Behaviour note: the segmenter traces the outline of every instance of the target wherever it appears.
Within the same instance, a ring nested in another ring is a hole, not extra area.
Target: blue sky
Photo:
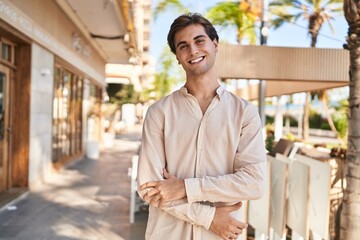
[[[267,45],[272,46],[297,47],[310,47],[310,38],[307,33],[307,23],[304,19],[303,21],[299,21],[295,24],[287,24],[276,30],[270,29]],[[168,10],[168,11],[152,21],[151,38],[151,44],[150,53],[156,60],[160,55],[166,45],[166,39],[168,31],[172,22],[179,14],[174,11]],[[317,48],[341,48],[345,42],[345,38],[347,34],[348,26],[344,16],[339,16],[332,21],[335,32],[333,33],[326,22],[323,27],[318,37]],[[199,0],[195,1],[187,0],[182,0],[183,4],[188,7],[194,12],[204,13],[208,8],[215,5],[220,0]],[[232,43],[236,43],[236,31],[233,29],[217,27],[220,38]],[[155,0],[153,2],[153,7],[159,1]]]

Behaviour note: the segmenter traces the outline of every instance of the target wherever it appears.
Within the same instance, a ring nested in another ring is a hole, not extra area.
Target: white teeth
[[[200,57],[196,59],[189,61],[192,63],[196,63],[201,61],[201,59],[202,61],[204,57]]]

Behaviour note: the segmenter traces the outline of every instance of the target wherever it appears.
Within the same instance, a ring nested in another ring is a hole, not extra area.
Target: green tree
[[[139,99],[139,93],[134,90],[134,85],[132,84],[109,84],[107,90],[109,97],[109,102],[117,105],[120,106],[127,103],[137,103]]]
[[[336,111],[332,114],[332,118],[334,121],[335,126],[338,131],[341,138],[343,139],[347,139],[348,133],[348,115],[349,103],[347,99],[346,99],[339,101],[340,105],[341,106],[336,107]]]
[[[325,112],[326,117],[329,124],[330,129],[335,133],[338,140],[341,144],[341,145],[345,145],[344,141],[341,135],[336,127],[330,112],[328,105],[329,99],[328,99],[329,97],[326,90],[319,90],[312,93],[317,96],[322,105]]]
[[[189,9],[184,6],[179,0],[162,0],[157,3],[157,4],[154,11],[154,16],[156,19],[158,15],[170,9],[175,10],[175,12],[180,13],[185,13],[189,12]]]
[[[270,11],[276,17],[270,22],[275,29],[281,26],[285,23],[291,23],[297,21],[300,17],[305,18],[308,22],[308,32],[311,37],[311,47],[315,47],[319,33],[324,23],[328,23],[333,30],[331,20],[334,20],[334,16],[342,11],[342,0],[275,0],[270,5]],[[304,107],[304,111],[302,125],[303,132],[302,133],[302,137],[305,141],[309,135],[309,113],[311,97],[310,96],[310,92],[307,92]],[[322,95],[326,95],[326,92],[323,92]],[[329,123],[329,125],[334,125],[333,123]],[[330,117],[328,121],[332,121]]]
[[[213,24],[226,27],[231,26],[235,26],[237,30],[237,40],[240,44],[243,38],[247,38],[251,44],[256,44],[256,28],[255,23],[260,13],[260,1],[254,1],[244,0],[242,1],[233,1],[219,2],[214,6],[209,8],[205,14],[205,17],[209,19]],[[190,8],[186,7],[178,0],[160,0],[155,7],[154,16],[156,17],[160,14],[165,12],[169,10],[173,10],[178,13],[188,13]]]
[[[232,26],[236,27],[237,33],[237,40],[240,45],[244,38],[249,40],[250,44],[256,44],[256,26],[255,24],[259,17],[260,12],[260,8],[259,4],[255,4],[252,2],[259,3],[259,1],[227,1],[218,3],[213,7],[209,8],[205,16],[215,25],[227,27]]]
[[[280,27],[285,23],[291,23],[295,22],[302,17],[308,21],[308,32],[311,37],[311,47],[315,47],[319,33],[324,23],[328,23],[331,29],[333,29],[331,20],[334,20],[334,15],[342,13],[342,0],[276,0],[270,3],[270,11],[275,17],[271,22],[272,26],[276,28]]]
[[[346,159],[345,164],[346,187],[344,192],[343,203],[343,207],[341,215],[340,228],[340,239],[343,240],[358,239],[360,235],[360,181],[360,100],[360,70],[359,66],[360,62],[360,2],[357,0],[344,0],[344,14],[349,26],[348,30],[347,43],[344,47],[350,51],[349,86],[350,86],[349,101],[349,130]]]
[[[184,73],[177,63],[175,57],[168,47],[166,46],[164,49],[162,54],[159,59],[160,64],[157,69],[157,73],[155,75],[155,79],[153,84],[153,88],[146,90],[150,95],[154,95],[152,97],[156,100],[160,99],[170,93],[174,85],[184,80],[185,78]]]

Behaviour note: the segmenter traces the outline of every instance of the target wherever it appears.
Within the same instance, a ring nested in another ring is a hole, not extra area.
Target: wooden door
[[[10,69],[1,64],[0,65],[0,193],[6,191],[9,186],[9,178],[10,170],[8,155],[8,142],[9,138],[8,134],[9,124],[9,102],[10,96],[9,98],[10,73]]]

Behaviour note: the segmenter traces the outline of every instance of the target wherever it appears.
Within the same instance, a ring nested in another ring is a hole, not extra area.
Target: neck
[[[203,98],[212,97],[216,94],[216,90],[220,85],[215,77],[204,76],[206,77],[187,78],[185,85],[189,93],[198,98],[198,97]]]

